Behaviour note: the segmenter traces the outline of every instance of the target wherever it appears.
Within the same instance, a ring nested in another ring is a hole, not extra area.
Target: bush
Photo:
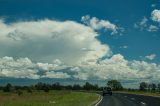
[[[49,92],[49,88],[47,87],[45,87],[44,90],[44,92]]]
[[[30,88],[28,88],[27,91],[28,93],[32,93],[32,89]]]
[[[17,93],[19,96],[23,94],[24,93],[20,90],[17,90]]]

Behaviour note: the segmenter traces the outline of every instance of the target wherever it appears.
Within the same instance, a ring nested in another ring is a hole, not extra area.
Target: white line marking
[[[144,102],[139,102],[143,105],[146,105],[146,103]]]
[[[96,106],[98,106],[101,101],[103,100],[103,96],[100,95],[100,99],[101,98],[95,105]]]
[[[131,98],[131,100],[135,100],[135,98]]]

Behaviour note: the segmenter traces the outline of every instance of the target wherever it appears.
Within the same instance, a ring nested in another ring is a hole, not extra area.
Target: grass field
[[[47,93],[42,91],[33,92],[32,94],[25,92],[24,91],[22,95],[18,95],[15,93],[6,93],[0,92],[0,106],[88,106],[92,104],[92,103],[98,99],[98,95],[97,95],[94,93],[75,92],[71,91],[51,91]]]

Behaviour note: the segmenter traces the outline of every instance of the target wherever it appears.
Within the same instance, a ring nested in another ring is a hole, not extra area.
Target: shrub
[[[30,88],[28,88],[27,91],[28,93],[32,93],[32,89]]]
[[[20,90],[17,90],[17,93],[19,96],[23,94],[24,93]]]

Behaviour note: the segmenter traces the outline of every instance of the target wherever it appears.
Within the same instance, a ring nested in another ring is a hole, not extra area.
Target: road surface
[[[124,94],[116,93],[111,96],[108,95],[104,96],[103,97],[102,101],[97,105],[99,106],[160,106],[160,98],[156,97],[146,96],[140,95]]]

